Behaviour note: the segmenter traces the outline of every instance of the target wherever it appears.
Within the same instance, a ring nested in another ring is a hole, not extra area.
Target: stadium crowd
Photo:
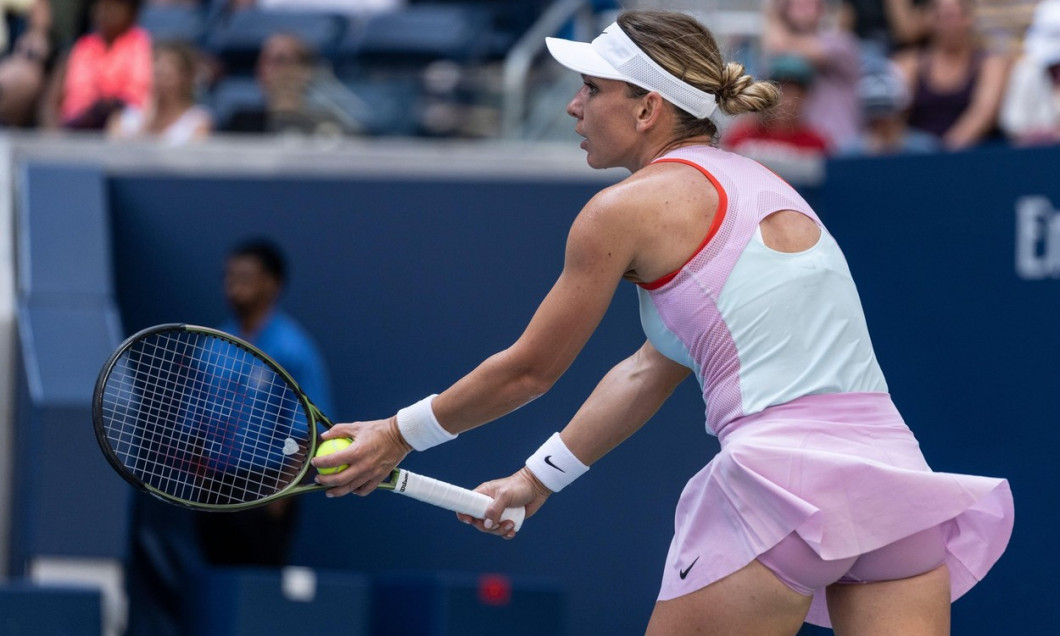
[[[409,0],[7,0],[0,3],[5,18],[0,23],[0,123],[4,128],[94,131],[114,139],[153,139],[177,145],[218,133],[492,138],[499,136],[499,67],[514,42],[550,4],[547,0],[495,3],[473,0],[425,3]],[[767,162],[813,157],[955,150],[996,143],[1024,145],[1060,142],[1060,0],[748,0],[740,6],[758,14],[760,28],[743,57],[752,73],[779,82],[786,95],[777,112],[723,123],[722,145]],[[601,15],[628,5],[670,7],[673,2],[595,2],[586,4]],[[383,16],[404,17],[408,22],[383,23]]]

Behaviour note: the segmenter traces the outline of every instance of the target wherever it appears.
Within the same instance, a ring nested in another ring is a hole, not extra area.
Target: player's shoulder
[[[690,176],[698,174],[695,168],[682,163],[665,162],[649,164],[621,181],[603,189],[594,196],[587,206],[598,213],[606,210],[612,213],[622,214],[629,210],[640,210],[669,195],[679,193],[687,182]]]

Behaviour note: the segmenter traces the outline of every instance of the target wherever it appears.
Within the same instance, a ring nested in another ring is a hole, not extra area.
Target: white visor
[[[698,89],[677,78],[660,66],[638,47],[615,22],[608,26],[602,34],[589,43],[546,37],[546,45],[552,56],[565,67],[588,76],[629,82],[646,90],[656,92],[674,105],[700,119],[709,117],[716,108],[716,96]]]

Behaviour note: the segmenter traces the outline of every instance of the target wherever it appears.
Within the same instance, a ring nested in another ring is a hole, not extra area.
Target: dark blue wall
[[[488,356],[515,340],[561,270],[566,231],[575,214],[599,187],[598,183],[569,183],[452,181],[116,177],[110,179],[119,303],[127,333],[158,322],[182,321],[212,324],[222,319],[221,268],[226,248],[248,233],[265,234],[283,242],[293,266],[286,306],[321,340],[336,384],[337,421],[383,417],[429,393],[442,390]],[[571,633],[642,633],[652,607],[672,531],[673,510],[684,481],[710,458],[717,446],[703,432],[701,398],[689,382],[649,426],[531,520],[517,541],[502,542],[467,529],[447,513],[383,493],[365,499],[309,497],[295,558],[301,565],[358,568],[371,572],[430,569],[554,576],[570,595]],[[563,426],[604,372],[642,343],[633,288],[623,288],[591,344],[551,393],[501,421],[463,436],[458,442],[406,459],[406,467],[468,486],[512,472],[549,435]]]
[[[285,306],[318,336],[334,376],[338,420],[377,418],[446,386],[490,354],[512,343],[559,272],[568,223],[600,183],[402,179],[189,177],[114,174],[108,180],[118,298],[126,334],[154,323],[180,321],[214,324],[222,320],[221,267],[226,248],[249,233],[270,235],[284,244],[294,267]],[[895,398],[935,469],[1001,476],[1011,479],[1018,511],[1013,543],[986,581],[954,606],[954,634],[998,634],[1017,616],[1023,633],[1048,633],[1060,619],[1045,565],[1060,562],[1049,532],[1056,520],[1060,337],[1056,324],[1060,268],[1060,184],[1045,167],[1060,162],[1060,148],[833,162],[825,186],[807,193],[846,252],[862,295],[874,343]],[[383,493],[364,499],[308,496],[295,556],[298,564],[381,572],[433,569],[551,577],[569,592],[569,633],[641,634],[653,603],[672,530],[672,511],[684,482],[714,454],[717,444],[703,433],[703,408],[692,382],[687,382],[649,425],[546,506],[514,542],[501,542],[466,529],[446,513]],[[469,486],[512,471],[553,431],[561,428],[605,371],[641,343],[633,290],[625,287],[585,352],[550,394],[500,421],[405,462],[409,468]],[[1018,207],[1032,194],[1047,202],[1023,229],[1028,253],[1042,263],[1041,277],[1031,280],[1017,274]]]
[[[1056,179],[1060,148],[1017,150],[1000,149],[941,156],[835,162],[828,166],[828,179],[816,202],[824,219],[843,247],[860,290],[875,347],[895,401],[917,436],[934,470],[1002,476],[1010,479],[1016,504],[1016,520],[1011,545],[987,579],[954,605],[954,634],[996,634],[1017,615],[1021,634],[1053,634],[1060,623],[1060,609],[1041,564],[1060,564],[1060,548],[1053,539],[1060,477],[1055,455],[1060,446],[1060,229],[1060,179]],[[1023,234],[1023,246],[1045,269],[1041,278],[1026,279],[1017,272],[1017,252]],[[1050,207],[1020,224],[1017,212],[1026,197],[1043,197]]]

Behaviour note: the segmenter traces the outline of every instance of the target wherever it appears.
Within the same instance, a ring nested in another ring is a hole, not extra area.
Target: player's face
[[[225,269],[224,288],[226,298],[236,315],[244,315],[267,309],[275,302],[279,289],[277,281],[268,274],[257,258],[246,256],[228,258]]]
[[[636,157],[636,144],[638,140],[636,118],[639,99],[629,97],[626,82],[583,76],[583,85],[567,106],[567,113],[578,120],[574,131],[584,138],[580,147],[587,151],[587,163],[594,168],[628,167]]]

